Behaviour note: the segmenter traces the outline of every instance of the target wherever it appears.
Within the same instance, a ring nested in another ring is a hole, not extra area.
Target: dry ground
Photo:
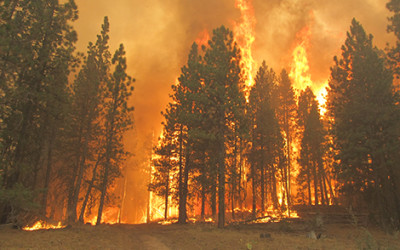
[[[330,223],[315,231],[317,235],[321,233],[320,239],[312,239],[307,236],[312,226],[303,220],[297,222],[287,222],[241,225],[230,225],[223,229],[217,229],[215,225],[209,224],[170,225],[164,226],[155,224],[131,225],[101,225],[96,227],[87,225],[74,225],[64,229],[34,231],[30,232],[4,226],[0,227],[0,249],[158,249],[188,249],[192,250],[199,249],[400,249],[400,237],[398,233],[390,234],[385,233],[378,229],[366,228],[344,223],[338,224]]]

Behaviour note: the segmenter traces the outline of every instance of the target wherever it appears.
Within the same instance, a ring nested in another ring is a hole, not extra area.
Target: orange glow
[[[307,48],[309,43],[310,35],[310,28],[306,27],[300,31],[297,35],[300,41],[293,51],[292,54],[293,62],[292,60],[291,69],[289,75],[293,81],[294,87],[300,90],[304,90],[308,86],[312,86],[311,76],[309,72],[309,65],[307,55]]]
[[[62,225],[61,221],[60,223],[59,221],[57,225],[49,224],[43,221],[37,221],[33,226],[29,227],[28,226],[23,228],[23,230],[28,231],[32,231],[46,229],[61,229],[67,227],[63,225]]]
[[[161,196],[158,196],[151,191],[147,191],[149,192],[148,209],[149,211],[142,216],[141,222],[144,223],[154,221],[160,221],[160,224],[165,225],[175,223],[171,220],[164,220],[165,212],[165,197]],[[167,217],[177,217],[178,213],[178,207],[172,203],[172,195],[169,195],[168,200],[169,206],[168,204]],[[156,172],[155,171],[153,161],[161,157],[153,152],[151,156],[150,163],[150,182],[153,182],[154,177],[152,173]],[[162,130],[158,139],[158,147],[160,147],[163,139],[164,139],[164,130]],[[173,174],[171,173],[169,177],[171,184],[173,180]],[[175,157],[171,157],[171,160],[179,160]],[[179,84],[178,80],[176,84]],[[170,191],[173,192],[173,190]]]
[[[307,55],[307,51],[309,46],[309,42],[311,35],[310,28],[307,26],[297,33],[298,43],[294,49],[292,53],[292,58],[291,69],[289,75],[293,82],[294,87],[299,90],[304,90],[308,85],[312,88],[315,95],[318,101],[320,109],[320,114],[324,115],[326,111],[325,105],[326,101],[326,96],[327,92],[325,87],[329,83],[325,82],[322,84],[314,84],[311,78],[310,69]],[[316,85],[320,86],[319,89]]]
[[[326,87],[328,84],[329,83],[324,83],[324,85],[314,94],[316,94],[316,98],[319,104],[320,112],[321,115],[324,115],[326,112],[326,101],[327,91]]]
[[[209,40],[210,40],[210,36],[208,31],[209,30],[205,29],[199,33],[196,40],[195,39],[196,44],[200,47],[204,45],[207,45]]]
[[[102,218],[101,223],[110,224],[117,224],[118,222],[118,218],[120,210],[118,207],[109,207],[105,209],[102,214]],[[90,215],[86,217],[85,218],[85,223],[88,223],[92,225],[96,225],[97,219],[97,214],[95,215]]]
[[[253,71],[254,60],[252,56],[252,45],[255,40],[255,28],[256,20],[254,14],[254,10],[252,4],[252,0],[236,0],[235,7],[240,10],[241,16],[241,21],[235,24],[234,31],[235,39],[241,50],[243,72],[243,76],[247,87],[251,87],[254,83],[252,75]]]

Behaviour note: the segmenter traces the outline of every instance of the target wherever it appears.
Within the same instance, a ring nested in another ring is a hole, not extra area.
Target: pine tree
[[[213,31],[213,35],[205,51],[204,62],[205,66],[204,75],[204,89],[207,100],[206,110],[209,120],[210,148],[214,153],[211,161],[215,163],[216,168],[218,192],[218,227],[224,227],[225,223],[225,195],[227,147],[228,137],[234,133],[231,125],[237,124],[244,108],[245,99],[243,92],[243,83],[241,77],[240,58],[240,51],[237,45],[234,41],[232,32],[223,26]]]
[[[323,177],[325,173],[323,161],[324,153],[324,141],[325,135],[319,111],[318,102],[310,87],[308,87],[303,91],[302,91],[299,98],[298,119],[301,140],[300,145],[300,156],[299,158],[300,172],[298,176],[298,183],[301,188],[300,190],[304,193],[304,184],[306,184],[308,193],[308,202],[310,206],[312,204],[311,185],[313,183],[314,197],[314,205],[318,205],[321,197],[321,203],[324,204],[325,200],[326,189],[324,184],[325,180]]]
[[[389,11],[393,12],[393,16],[389,17],[390,24],[388,26],[388,32],[393,32],[397,39],[396,43],[394,47],[389,49],[389,53],[388,54],[392,64],[393,70],[396,75],[397,79],[399,79],[400,75],[400,1],[398,0],[392,0],[386,4],[387,7]],[[399,88],[399,86],[396,87]]]
[[[251,165],[251,175],[253,190],[253,217],[256,216],[258,186],[261,194],[261,212],[265,211],[267,196],[267,187],[269,186],[271,202],[275,208],[278,208],[277,187],[277,171],[280,164],[280,155],[282,155],[283,145],[283,140],[281,135],[277,113],[277,83],[275,73],[272,69],[269,69],[264,61],[256,74],[255,83],[250,92],[249,103],[249,114],[251,118],[251,147],[249,155],[249,161]]]
[[[88,48],[87,57],[83,65],[73,86],[72,95],[72,106],[70,114],[70,126],[68,134],[70,145],[68,145],[71,153],[68,157],[73,159],[71,168],[68,197],[68,210],[67,214],[70,221],[75,221],[77,216],[77,206],[82,184],[84,179],[84,175],[89,168],[94,165],[103,157],[104,153],[99,146],[101,144],[93,142],[103,140],[101,128],[103,123],[102,116],[106,86],[109,76],[109,72],[111,64],[110,59],[111,55],[108,49],[109,31],[109,25],[108,18],[105,16],[101,34],[98,36],[96,44],[89,43]],[[85,202],[80,210],[85,210],[86,204]]]
[[[349,196],[361,196],[365,198],[366,203],[369,207],[372,214],[376,213],[383,225],[399,226],[400,199],[399,194],[399,171],[397,165],[399,154],[398,128],[399,114],[397,103],[397,98],[394,94],[392,72],[386,68],[386,59],[381,51],[374,47],[372,41],[372,35],[367,35],[360,23],[353,19],[346,41],[342,48],[342,54],[340,59],[334,57],[335,64],[331,71],[331,80],[329,84],[328,103],[328,110],[333,122],[332,130],[335,146],[338,151],[337,174],[343,184],[342,191]]]
[[[132,78],[126,74],[127,67],[124,46],[121,44],[119,48],[114,54],[112,62],[115,68],[113,73],[108,82],[106,82],[105,109],[105,126],[104,124],[105,140],[104,149],[105,151],[103,168],[101,174],[101,192],[97,220],[96,225],[101,223],[102,214],[106,196],[107,196],[107,189],[114,179],[120,175],[120,168],[121,164],[126,158],[127,153],[123,147],[123,135],[131,126],[133,121],[131,115],[133,108],[128,105],[128,98],[132,95],[133,87],[131,86]]]
[[[292,158],[293,150],[292,150],[296,132],[295,128],[296,124],[296,110],[297,108],[295,95],[293,87],[290,79],[288,74],[286,70],[282,70],[279,80],[278,89],[279,100],[278,113],[279,120],[281,128],[282,129],[285,143],[285,158],[286,160],[284,168],[283,180],[286,193],[286,197],[288,208],[288,213],[290,217],[291,199],[291,180]]]
[[[174,142],[174,134],[173,125],[172,127],[165,123],[162,136],[159,140],[159,145],[155,148],[154,152],[157,157],[153,161],[154,169],[152,181],[149,187],[149,189],[159,196],[164,197],[164,219],[167,220],[168,212],[169,201],[169,197],[173,195],[176,197],[172,192],[172,187],[176,186],[176,184],[172,182],[177,178],[172,178],[176,172],[176,169],[178,164],[177,157],[176,146]]]
[[[15,187],[23,185],[25,189],[30,190],[43,187],[47,189],[52,171],[53,159],[58,149],[60,131],[63,125],[68,100],[67,89],[69,71],[75,62],[73,54],[76,34],[69,23],[77,19],[77,8],[73,0],[67,1],[61,5],[57,0],[51,1],[5,1],[0,8],[0,30],[1,36],[0,43],[1,47],[0,64],[0,96],[4,96],[1,105],[5,112],[0,115],[2,122],[1,130],[2,158],[0,162],[2,171],[2,187],[7,190],[11,190]],[[1,205],[1,223],[9,217],[10,205]],[[45,192],[42,205],[46,206],[46,194]],[[40,182],[41,178],[45,182]]]

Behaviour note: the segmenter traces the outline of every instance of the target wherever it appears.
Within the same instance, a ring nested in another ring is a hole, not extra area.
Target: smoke
[[[340,54],[340,48],[346,37],[346,33],[349,29],[350,24],[353,17],[360,21],[368,33],[372,33],[375,37],[374,41],[380,48],[384,48],[387,42],[393,39],[386,31],[387,22],[387,18],[390,14],[385,7],[385,2],[381,0],[370,0],[366,1],[360,0],[316,1],[318,0],[300,0],[296,1],[288,0],[277,0],[273,1],[254,1],[257,19],[256,41],[255,48],[257,50],[254,54],[259,62],[264,59],[275,69],[289,67],[291,58],[291,52],[296,44],[296,35],[303,27],[309,27],[311,35],[309,39],[308,57],[310,64],[310,68],[312,79],[316,84],[320,84],[328,79],[333,56]]]
[[[76,0],[79,10],[79,20],[74,24],[78,34],[78,50],[85,51],[88,41],[95,41],[104,17],[108,15],[110,23],[110,39],[112,53],[123,42],[128,53],[128,73],[136,79],[134,94],[131,101],[135,108],[134,112],[136,132],[127,136],[126,144],[134,153],[136,158],[145,158],[144,144],[150,141],[160,133],[162,117],[160,113],[169,101],[170,86],[175,82],[180,73],[180,69],[186,62],[190,46],[206,28],[209,32],[223,24],[229,28],[240,19],[240,11],[235,8],[235,0],[118,0],[114,1],[104,0]],[[290,68],[291,54],[297,43],[296,34],[306,26],[311,30],[308,55],[312,80],[320,84],[328,79],[333,56],[340,54],[340,48],[344,41],[352,18],[354,17],[362,23],[367,32],[374,35],[375,44],[382,48],[393,38],[386,33],[387,18],[390,14],[385,7],[385,0],[346,0],[328,1],[306,0],[253,0],[254,11],[256,20],[255,41],[253,45],[253,55],[257,64],[254,68],[258,68],[262,60],[266,60],[267,64],[278,72],[283,68]],[[128,199],[134,200],[135,192],[131,190],[127,195]],[[134,171],[129,175],[138,175]]]

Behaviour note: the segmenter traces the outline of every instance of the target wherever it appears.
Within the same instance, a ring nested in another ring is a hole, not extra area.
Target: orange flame
[[[200,47],[204,45],[207,45],[209,40],[210,40],[210,36],[208,31],[209,30],[205,29],[199,33],[195,41],[198,46]]]
[[[32,231],[46,229],[61,229],[67,227],[63,225],[62,224],[61,220],[57,225],[49,224],[43,221],[37,221],[33,226],[29,227],[23,227],[22,229],[26,231]]]
[[[310,30],[307,26],[300,31],[297,35],[300,41],[293,51],[292,55],[293,59],[291,66],[291,69],[289,75],[292,79],[294,83],[294,87],[300,90],[304,90],[308,86],[312,86],[311,76],[309,72],[309,67],[307,55],[307,48],[309,44]]]
[[[326,87],[328,84],[328,82],[325,82],[323,86],[317,91],[316,92],[316,98],[319,104],[320,110],[320,114],[323,115],[325,114],[327,110],[326,109],[326,101],[327,91]]]
[[[325,86],[327,86],[327,82],[321,84],[317,84],[322,87],[316,88],[311,78],[310,69],[308,60],[307,55],[307,51],[309,46],[309,42],[311,34],[310,28],[306,26],[296,35],[299,41],[298,45],[295,48],[292,53],[293,60],[291,64],[291,69],[289,75],[293,82],[296,89],[300,90],[304,90],[308,86],[312,87],[315,94],[319,103],[321,116],[326,112],[325,104],[326,102],[326,96],[327,92]]]
[[[247,87],[251,87],[254,83],[252,75],[253,71],[254,60],[252,56],[252,45],[255,39],[255,28],[256,20],[254,14],[254,10],[252,4],[252,0],[236,0],[235,7],[240,10],[241,14],[241,22],[235,24],[234,31],[235,39],[241,50],[242,61],[243,65],[243,71],[245,82]]]

